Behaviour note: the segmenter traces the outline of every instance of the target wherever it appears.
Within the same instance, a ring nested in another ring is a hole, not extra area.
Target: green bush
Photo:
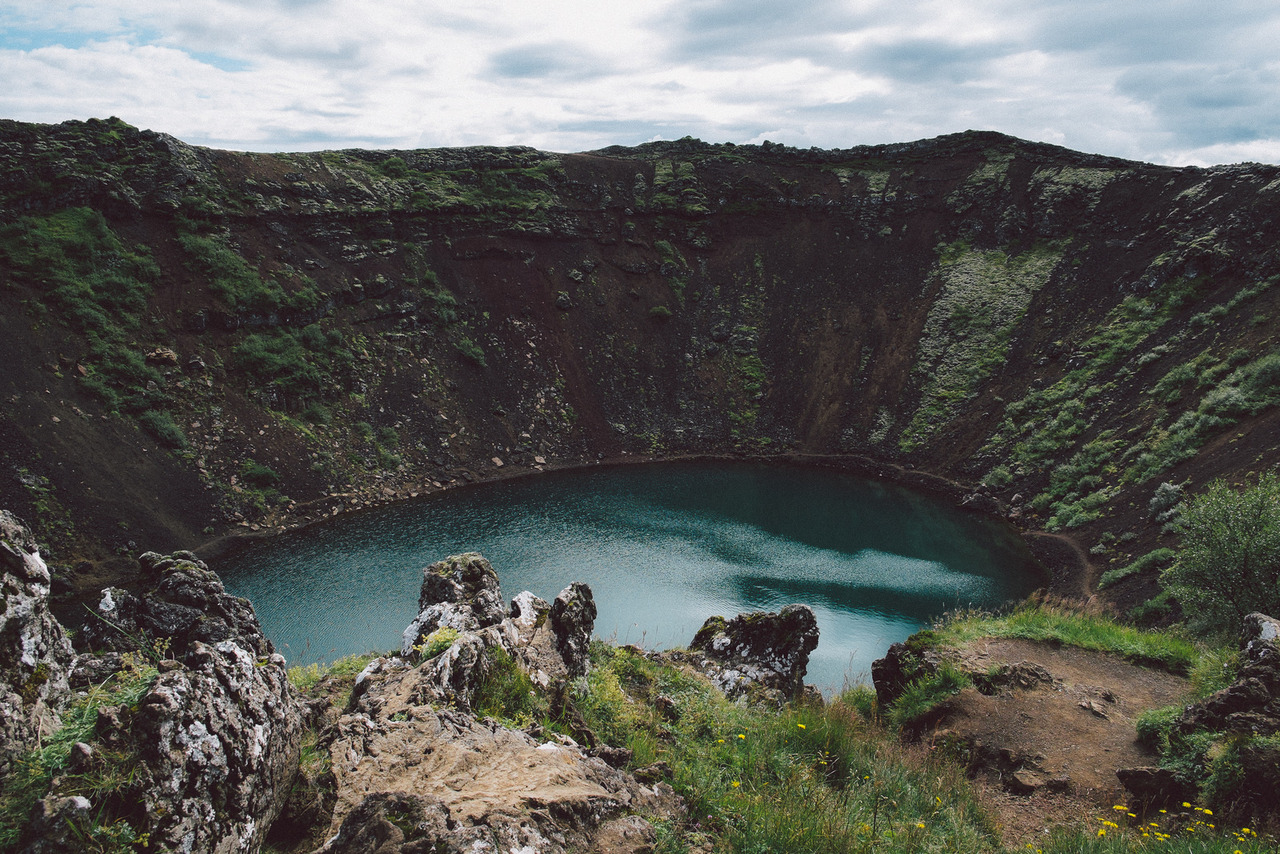
[[[304,310],[314,308],[323,299],[314,283],[302,276],[299,287],[287,291],[280,282],[274,279],[265,280],[236,252],[220,238],[183,231],[178,238],[179,244],[189,256],[188,267],[206,281],[210,290],[233,310],[268,313],[283,309]]]
[[[935,672],[923,675],[912,680],[888,710],[887,721],[892,727],[899,729],[911,726],[925,718],[948,699],[973,684],[968,675],[950,662],[943,661]]]
[[[246,460],[241,465],[240,472],[242,480],[252,488],[263,490],[272,490],[278,487],[281,478],[274,470],[267,466],[251,460]]]
[[[483,654],[483,675],[471,704],[478,714],[523,724],[530,723],[546,714],[546,701],[535,689],[530,678],[513,658],[502,647],[487,647]]]
[[[1175,563],[1162,574],[1162,584],[1177,598],[1193,627],[1206,631],[1232,633],[1249,612],[1280,613],[1280,477],[1273,471],[1262,474],[1255,484],[1236,489],[1221,480],[1211,483],[1205,492],[1188,502],[1176,526],[1182,535],[1181,547]]]
[[[185,449],[187,445],[187,440],[183,431],[176,423],[168,412],[159,410],[146,410],[137,416],[138,423],[161,444],[174,449]]]

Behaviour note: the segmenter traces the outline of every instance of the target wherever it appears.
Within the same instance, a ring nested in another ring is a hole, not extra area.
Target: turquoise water
[[[826,470],[765,464],[716,462],[656,464],[563,472],[471,487],[337,519],[253,545],[216,566],[231,592],[250,598],[267,633],[293,665],[332,659],[351,653],[398,648],[401,630],[415,617],[422,567],[451,554],[478,550],[496,567],[507,600],[526,588],[549,600],[573,580],[591,584],[598,606],[597,637],[652,647],[686,646],[706,617],[804,603],[814,607],[821,633],[806,679],[830,693],[846,682],[869,682],[870,662],[947,609],[969,605],[992,606],[1027,595],[1041,580],[1015,532],[904,489]]]

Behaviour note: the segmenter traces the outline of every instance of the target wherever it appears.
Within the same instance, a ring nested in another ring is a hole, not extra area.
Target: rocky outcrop
[[[36,805],[22,839],[27,852],[78,850],[91,829],[122,821],[136,833],[145,833],[151,850],[219,853],[257,851],[286,800],[298,765],[302,727],[301,708],[288,681],[284,658],[273,653],[247,601],[226,595],[219,577],[190,555],[143,555],[142,572],[157,585],[140,597],[118,589],[105,590],[96,618],[80,636],[81,643],[103,646],[75,657],[60,625],[47,612],[48,572],[26,534],[8,513],[2,513],[4,573],[4,670],[0,701],[5,703],[3,755],[9,760],[37,734],[48,735],[59,723],[58,714],[76,703],[77,715],[96,710],[96,723],[64,761],[69,774],[54,777],[50,790]],[[95,788],[85,781],[111,781]]]
[[[556,639],[556,647],[565,665],[568,676],[575,677],[585,674],[587,667],[588,647],[597,612],[591,589],[586,584],[575,582],[557,596],[550,609],[550,623]]]
[[[284,658],[276,654],[263,659],[236,639],[211,645],[194,640],[179,662],[166,663],[154,686],[140,701],[127,729],[105,734],[132,743],[139,759],[141,796],[148,816],[151,842],[158,850],[225,852],[257,850],[285,802],[298,764],[302,730],[300,709],[288,682]]]
[[[384,702],[376,714],[358,713],[342,717],[331,750],[338,795],[332,841],[322,852],[356,851],[356,840],[380,839],[394,847],[362,850],[413,851],[472,851],[504,851],[561,852],[569,850],[591,850],[593,838],[636,811],[671,813],[679,803],[666,783],[646,785],[568,742],[543,740],[457,710],[402,705]],[[641,843],[652,844],[652,828],[647,828]],[[401,828],[399,838],[386,827],[387,823]],[[416,818],[403,823],[394,816],[408,814]],[[420,801],[405,801],[410,794]],[[384,699],[375,688],[373,697]]]
[[[806,605],[787,605],[779,613],[761,612],[741,614],[727,621],[719,616],[709,618],[697,633],[689,647],[690,654],[701,657],[701,667],[728,697],[737,697],[749,691],[786,701],[799,697],[804,688],[803,682],[809,655],[818,644],[818,627],[812,609]]]
[[[418,617],[405,632],[404,657],[376,659],[359,675],[351,703],[334,728],[330,752],[337,796],[328,841],[321,852],[517,851],[554,853],[590,849],[608,839],[609,851],[650,851],[654,836],[652,827],[633,813],[665,814],[679,805],[671,787],[659,781],[643,783],[609,763],[599,750],[587,751],[567,737],[541,738],[471,713],[488,679],[511,677],[512,666],[525,671],[534,685],[563,687],[566,680],[587,671],[586,649],[596,612],[590,588],[577,582],[564,590],[551,605],[527,591],[514,598],[508,611],[496,607],[499,586],[493,568],[478,554],[450,557],[425,569]],[[440,638],[450,639],[447,648],[437,649]]]
[[[419,614],[403,633],[401,654],[409,657],[415,645],[440,628],[449,628],[459,632],[473,631],[497,624],[507,615],[502,603],[497,573],[485,558],[474,552],[449,557],[425,568],[419,598]]]
[[[1280,620],[1254,612],[1244,619],[1241,637],[1241,663],[1236,679],[1230,686],[1187,708],[1175,723],[1175,729],[1182,734],[1207,729],[1253,735],[1270,735],[1280,732]]]
[[[8,775],[13,760],[60,725],[58,710],[66,701],[69,694],[68,675],[75,655],[62,627],[48,610],[51,576],[29,530],[8,511],[0,510],[0,594],[3,598],[0,608],[0,779]]]
[[[1220,784],[1215,796],[1224,805],[1242,814],[1264,815],[1274,811],[1276,791],[1280,790],[1280,751],[1274,745],[1274,735],[1280,731],[1280,620],[1256,612],[1244,618],[1240,642],[1241,654],[1239,669],[1232,684],[1203,700],[1188,706],[1174,723],[1169,737],[1184,739],[1195,734],[1216,733],[1215,744],[1207,753],[1233,754],[1236,765],[1227,788]],[[1116,772],[1123,784],[1137,799],[1150,804],[1178,803],[1196,790],[1197,781],[1159,769],[1138,767]]]
[[[140,556],[139,563],[143,578],[156,586],[140,597],[120,588],[104,589],[96,611],[97,619],[86,623],[79,643],[82,650],[130,652],[157,642],[168,643],[173,650],[187,650],[196,642],[215,646],[226,641],[234,641],[257,656],[270,656],[275,650],[265,635],[248,600],[227,594],[220,578],[190,552],[180,552],[167,556],[147,552]]]

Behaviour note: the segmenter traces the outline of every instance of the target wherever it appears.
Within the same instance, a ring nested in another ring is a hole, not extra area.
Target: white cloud
[[[555,0],[535,4],[485,0],[463,5],[417,0],[0,0],[0,116],[38,122],[111,115],[201,144],[271,150],[356,146],[401,147],[471,144],[527,144],[564,152],[690,134],[714,141],[772,141],[829,147],[900,141],[973,128],[990,129],[1085,150],[1163,162],[1194,163],[1280,158],[1280,68],[1272,57],[1280,36],[1280,7],[1256,0],[1220,0],[1211,8],[1192,0],[1122,3],[1111,0],[925,0],[916,4],[878,0],[642,0],[624,4]]]

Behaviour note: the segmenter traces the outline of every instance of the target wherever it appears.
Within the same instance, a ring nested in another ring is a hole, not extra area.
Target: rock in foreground
[[[226,595],[218,576],[190,555],[143,555],[142,570],[156,587],[139,598],[120,590],[106,590],[96,618],[77,640],[93,649],[74,657],[61,626],[47,613],[48,573],[20,523],[2,513],[5,610],[0,616],[5,637],[0,703],[6,704],[3,759],[12,760],[34,745],[33,735],[48,736],[63,723],[80,739],[64,754],[26,759],[53,776],[38,794],[18,849],[31,852],[86,850],[86,840],[145,838],[149,850],[216,854],[259,850],[271,824],[282,809],[298,767],[302,718],[281,656],[273,654],[247,601]]]
[[[726,696],[735,697],[750,691],[769,693],[784,701],[798,698],[804,689],[803,681],[810,653],[817,646],[819,633],[813,610],[808,605],[788,605],[778,613],[758,612],[739,615],[727,621],[722,616],[709,618],[695,636],[690,646],[690,652],[704,656],[702,667]]]

